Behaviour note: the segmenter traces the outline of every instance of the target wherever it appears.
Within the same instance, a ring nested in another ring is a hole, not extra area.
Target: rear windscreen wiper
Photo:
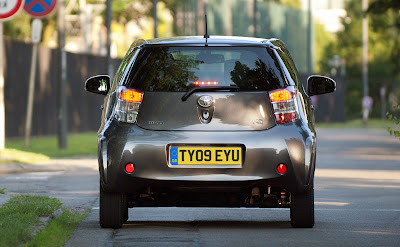
[[[182,101],[186,101],[190,96],[192,94],[196,92],[203,92],[222,91],[239,91],[240,88],[236,86],[208,86],[206,87],[195,87],[186,92],[185,95],[182,96]]]

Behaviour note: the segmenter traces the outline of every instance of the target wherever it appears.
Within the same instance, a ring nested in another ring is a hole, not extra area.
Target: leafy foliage
[[[113,19],[119,23],[124,24],[131,20],[136,20],[136,21],[140,26],[140,24],[139,20],[144,16],[150,16],[152,7],[153,7],[152,0],[138,0],[134,1],[118,0],[113,0],[112,3],[112,11]]]
[[[388,119],[397,125],[399,125],[400,123],[400,118],[397,116],[400,116],[400,105],[399,105],[396,107],[397,115],[393,114],[387,113]],[[399,129],[391,128],[393,127],[388,127],[387,129],[390,134],[390,135],[394,135],[396,137],[400,137],[400,131]]]
[[[371,3],[367,11],[371,16],[394,16],[394,20],[391,24],[392,26],[391,28],[392,36],[398,35],[400,28],[400,1],[396,0],[376,0]],[[390,59],[394,63],[397,74],[397,78],[400,79],[399,73],[400,65],[400,42],[398,37],[395,38]],[[400,110],[400,105],[397,105],[397,107],[394,107],[394,114],[387,112],[388,119],[398,125],[400,124],[400,118],[399,120]],[[400,137],[400,130],[388,127],[388,132],[396,137]]]
[[[374,101],[371,117],[380,117],[381,105],[380,91],[381,87],[386,87],[387,91],[394,95],[394,97],[398,97],[398,82],[400,78],[400,29],[396,24],[399,19],[399,14],[398,10],[388,8],[384,14],[369,13],[368,47],[369,52],[368,61],[369,93]],[[365,14],[362,10],[361,1],[357,0],[348,0],[345,7],[347,14],[342,20],[344,30],[338,33],[336,38],[324,51],[324,57],[329,59],[321,62],[321,72],[329,73],[331,67],[328,60],[337,54],[346,61],[347,82],[346,87],[346,114],[348,119],[353,119],[361,117],[361,108],[362,88],[361,79],[362,57],[362,19]],[[373,3],[389,0],[378,0]]]
[[[367,12],[370,14],[372,14],[379,15],[384,14],[391,10],[397,11],[400,10],[400,1],[396,0],[374,0],[376,1],[372,2],[368,8]],[[400,27],[400,19],[397,19],[396,25],[398,26],[396,27]]]

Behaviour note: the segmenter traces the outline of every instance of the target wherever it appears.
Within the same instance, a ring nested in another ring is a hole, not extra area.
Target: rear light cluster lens
[[[117,103],[115,109],[115,118],[118,120],[123,122],[134,123],[136,122],[137,116],[143,97],[143,93],[139,91],[133,89],[129,89],[124,87],[121,87],[118,94],[117,99]]]
[[[121,96],[121,99],[126,102],[137,103],[141,103],[142,99],[142,93],[134,90],[130,90],[128,89],[120,93]]]
[[[287,88],[284,89],[276,90],[269,93],[271,103],[272,103],[277,124],[283,124],[292,122],[298,119],[298,110],[296,98],[296,93],[295,89],[291,90]]]

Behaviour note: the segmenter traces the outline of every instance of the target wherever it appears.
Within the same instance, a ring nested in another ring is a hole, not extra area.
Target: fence
[[[68,132],[73,133],[97,130],[100,122],[100,107],[103,102],[103,96],[91,94],[84,91],[84,83],[87,78],[94,75],[107,73],[107,58],[84,54],[77,54],[67,53],[67,86],[66,90],[67,98]],[[18,137],[24,135],[29,78],[32,46],[21,42],[6,40],[5,43],[6,56],[5,69],[5,86],[4,90],[5,98],[5,113],[6,137]],[[35,82],[34,110],[32,122],[32,135],[51,135],[56,134],[57,126],[57,86],[59,78],[60,70],[57,66],[59,57],[59,51],[42,46],[39,46],[38,53],[38,63]],[[121,61],[114,60],[115,68]]]

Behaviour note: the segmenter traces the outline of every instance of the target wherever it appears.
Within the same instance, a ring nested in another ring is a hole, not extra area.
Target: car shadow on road
[[[291,228],[290,221],[260,221],[256,222],[252,221],[225,221],[197,220],[195,221],[128,221],[123,225],[123,229],[154,228],[162,227],[163,228],[189,228],[193,227],[200,228],[216,228],[220,229],[223,228],[235,228],[239,229],[248,228],[254,228],[261,229],[259,228],[272,229],[282,229]]]

